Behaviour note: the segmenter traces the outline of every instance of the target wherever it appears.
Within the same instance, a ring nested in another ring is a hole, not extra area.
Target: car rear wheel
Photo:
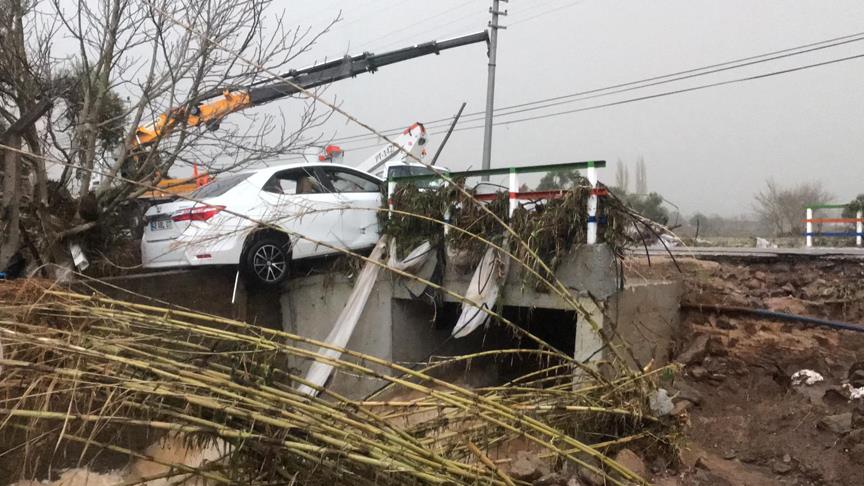
[[[267,236],[254,241],[247,250],[243,265],[244,274],[255,283],[266,285],[275,285],[284,281],[290,275],[290,264],[291,258],[288,243],[279,239]]]

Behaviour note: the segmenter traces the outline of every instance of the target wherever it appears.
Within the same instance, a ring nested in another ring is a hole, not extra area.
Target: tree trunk
[[[20,172],[21,153],[10,150],[3,150],[4,168],[2,204],[0,208],[0,226],[2,226],[2,233],[0,233],[0,270],[5,269],[13,255],[20,250],[20,197],[21,193]],[[6,138],[5,145],[15,148],[19,148],[21,143],[20,137],[14,135]]]

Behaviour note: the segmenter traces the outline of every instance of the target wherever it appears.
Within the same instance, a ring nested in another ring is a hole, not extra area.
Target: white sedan
[[[342,249],[356,250],[373,246],[378,239],[378,212],[382,205],[382,189],[384,181],[370,174],[342,165],[301,163],[274,167],[236,174],[225,174],[191,194],[190,198],[197,201],[182,200],[156,205],[147,210],[144,234],[141,244],[143,266],[147,268],[190,267],[209,265],[238,265],[247,278],[262,284],[278,284],[289,275],[292,260],[335,253]]]

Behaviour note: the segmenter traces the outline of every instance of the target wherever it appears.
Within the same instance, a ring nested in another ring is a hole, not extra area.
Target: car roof
[[[327,162],[298,162],[296,163],[290,163],[273,165],[258,169],[242,172],[245,173],[250,173],[258,177],[268,177],[278,172],[289,169],[307,167],[335,167],[342,168],[361,173],[375,178],[380,180],[380,178],[372,174],[347,165]]]

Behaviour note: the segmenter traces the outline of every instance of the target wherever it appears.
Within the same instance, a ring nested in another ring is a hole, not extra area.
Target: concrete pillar
[[[580,317],[577,323],[575,336],[574,359],[580,362],[595,361],[603,358],[603,354],[602,349],[604,345],[603,338],[600,333],[595,331],[588,321],[584,318]],[[604,316],[602,310],[594,304],[593,300],[589,299],[579,299],[579,303],[587,310],[592,319],[602,332],[604,321]]]
[[[805,235],[806,245],[808,248],[813,246],[813,225],[812,221],[813,217],[813,208],[806,208],[806,231]]]

